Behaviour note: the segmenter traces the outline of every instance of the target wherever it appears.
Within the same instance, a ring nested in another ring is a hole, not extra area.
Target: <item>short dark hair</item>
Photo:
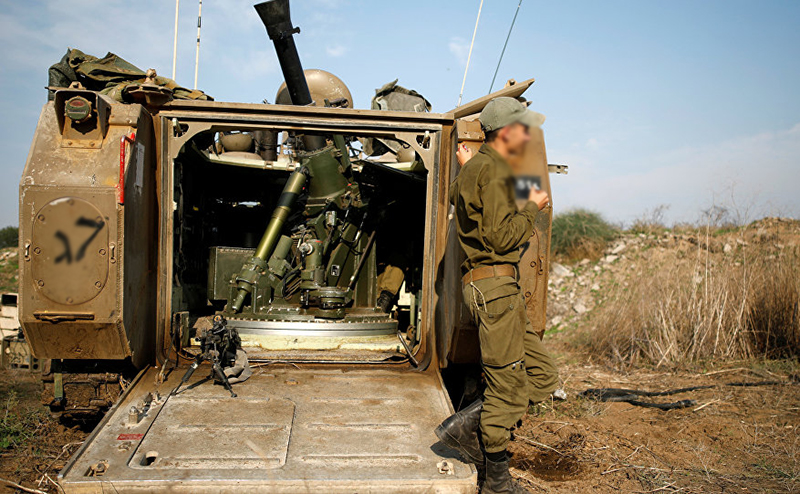
[[[496,130],[488,131],[484,131],[484,142],[489,143],[495,140],[499,134],[500,129],[494,129]]]

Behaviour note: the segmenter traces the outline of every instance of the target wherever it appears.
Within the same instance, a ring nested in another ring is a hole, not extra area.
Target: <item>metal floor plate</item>
[[[151,469],[251,469],[276,468],[285,465],[295,411],[294,402],[281,398],[239,398],[234,404],[231,400],[210,396],[219,391],[219,387],[208,385],[192,393],[192,398],[181,395],[171,397],[145,436],[128,464],[130,468]],[[203,442],[191,448],[186,447],[187,438],[195,438],[203,436]],[[236,413],[231,413],[231,406],[236,406]]]
[[[156,389],[154,369],[146,373],[101,424],[60,475],[60,483],[66,492],[315,492],[401,492],[474,493],[476,478],[474,467],[461,462],[454,453],[438,443],[432,429],[452,411],[437,373],[383,368],[344,369],[327,366],[300,369],[281,365],[261,368],[247,382],[233,386],[239,397],[232,399],[222,387],[208,382],[198,383],[207,375],[208,367],[198,368],[196,380],[185,391],[164,400],[183,372],[173,372],[170,380],[157,388],[163,398],[152,403],[139,422],[131,425],[130,408]],[[452,465],[452,474],[441,473],[437,465],[444,459]]]

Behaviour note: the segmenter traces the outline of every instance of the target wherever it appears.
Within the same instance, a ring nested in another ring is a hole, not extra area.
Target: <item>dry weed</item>
[[[650,255],[632,282],[618,285],[610,291],[591,318],[590,337],[585,340],[591,351],[627,366],[638,364],[671,365],[708,360],[760,357],[773,358],[800,356],[800,251],[796,245],[782,245],[776,234],[764,233],[764,229],[752,226],[738,230],[722,240],[713,238],[710,228],[696,230],[693,237],[687,238],[688,252],[673,248],[654,247],[657,255]],[[727,241],[726,253],[719,245]]]

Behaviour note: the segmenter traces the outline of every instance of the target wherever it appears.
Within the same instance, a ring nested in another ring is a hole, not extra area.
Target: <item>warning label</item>
[[[145,434],[137,433],[129,433],[127,434],[120,434],[117,438],[117,440],[125,441],[140,440],[144,435]]]

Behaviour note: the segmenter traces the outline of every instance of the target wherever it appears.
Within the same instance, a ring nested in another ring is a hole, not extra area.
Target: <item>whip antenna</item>
[[[194,82],[194,89],[197,89],[198,72],[199,62],[200,38],[201,24],[202,4],[202,0],[199,0],[199,6],[198,17],[197,30],[196,53],[195,67]]]
[[[457,105],[455,106],[457,107],[461,105],[464,89],[466,79],[471,57],[471,55],[476,35],[479,21],[483,4],[483,0],[481,0],[478,13],[468,54],[468,57],[463,78],[460,92]]]
[[[175,81],[176,75],[177,48],[178,34],[179,7],[180,0],[176,0],[175,11],[174,39],[173,48],[172,80]]]
[[[522,0],[519,0],[519,2],[516,10],[502,50],[497,65],[492,81],[490,86],[489,93],[491,93],[498,73],[499,69],[501,63],[512,31],[518,14],[521,6]]]

